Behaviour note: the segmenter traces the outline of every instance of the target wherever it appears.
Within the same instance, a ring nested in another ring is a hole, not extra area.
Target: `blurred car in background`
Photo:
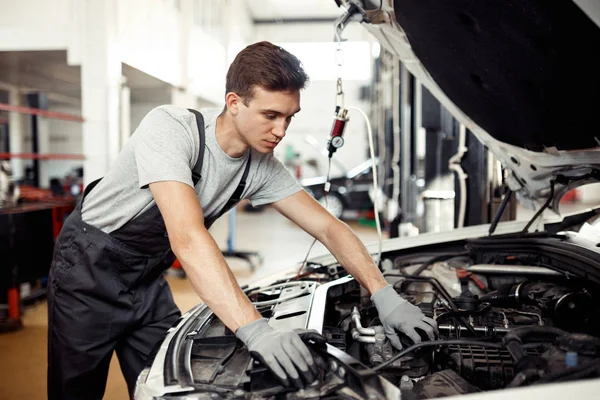
[[[371,212],[374,206],[372,197],[373,185],[372,160],[368,159],[354,167],[342,176],[335,177],[330,179],[331,187],[325,202],[325,185],[327,180],[327,176],[320,176],[302,179],[300,182],[307,192],[316,199],[332,213],[336,218],[341,218],[350,214],[350,210],[356,213],[367,212]]]

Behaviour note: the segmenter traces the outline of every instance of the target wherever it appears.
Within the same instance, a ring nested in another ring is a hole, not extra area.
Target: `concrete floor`
[[[16,332],[0,334],[0,400],[26,399],[33,400],[46,399],[47,333],[47,305],[45,300],[24,310],[23,321],[24,328]],[[264,258],[262,266],[252,273],[245,261],[232,258],[227,260],[240,285],[244,285],[302,261],[313,240],[310,236],[280,215],[273,209],[266,209],[258,213],[237,211],[237,230],[235,248],[239,250],[258,251]],[[169,276],[168,281],[173,291],[175,302],[184,313],[201,301],[187,280]],[[113,357],[110,368],[108,381],[104,398],[114,400],[128,399],[126,384],[115,355]],[[222,249],[227,249],[228,216],[224,216],[212,226],[211,232]],[[366,244],[377,240],[376,229],[355,223],[349,224]],[[318,241],[311,251],[311,255],[323,254],[326,250]]]
[[[24,328],[17,332],[0,335],[0,400],[25,399],[33,400],[46,398],[47,310],[46,302],[42,301],[37,304],[24,310],[23,320]],[[251,272],[244,260],[228,259],[231,268],[241,286],[267,276],[303,260],[313,239],[271,208],[262,212],[252,213],[237,211],[237,222],[236,249],[243,250],[259,251],[264,257],[263,265],[255,272]],[[175,301],[184,313],[200,301],[187,280],[169,277],[168,281],[173,291]],[[127,399],[127,389],[115,356],[113,357],[105,395],[106,399]],[[211,228],[211,232],[223,250],[227,247],[228,216],[225,216]],[[349,224],[366,244],[377,241],[376,229],[355,223]],[[322,254],[327,250],[318,242],[312,250],[311,255]],[[532,213],[521,209],[518,214],[518,219],[529,219]],[[564,211],[572,211],[582,205],[568,205]]]

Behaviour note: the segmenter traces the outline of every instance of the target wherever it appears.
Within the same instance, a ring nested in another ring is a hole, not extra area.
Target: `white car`
[[[282,387],[264,367],[252,360],[247,350],[210,310],[201,304],[184,315],[166,336],[137,382],[136,399],[423,399],[466,395],[470,398],[599,398],[600,388],[600,234],[600,207],[542,223],[500,222],[490,237],[490,225],[388,240],[383,242],[380,266],[397,292],[439,323],[439,338],[414,345],[405,337],[403,351],[396,351],[385,337],[370,297],[331,255],[312,259],[300,280],[296,280],[297,267],[246,289],[246,293],[273,327],[316,329],[328,339],[327,348],[313,348],[322,366],[318,382],[303,390]],[[337,2],[352,14],[347,19],[359,19],[430,91],[489,148],[510,172],[509,186],[526,203],[557,209],[561,197],[571,188],[600,180],[600,134],[596,118],[600,88],[600,6],[594,1],[458,1],[450,0],[370,1],[346,0]],[[368,249],[377,254],[377,244]]]

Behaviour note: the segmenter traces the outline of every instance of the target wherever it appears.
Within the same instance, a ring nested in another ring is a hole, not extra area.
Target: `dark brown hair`
[[[268,91],[287,91],[304,89],[309,78],[305,72],[299,59],[284,49],[269,42],[263,41],[248,46],[237,55],[229,68],[226,78],[226,93],[233,92],[239,95],[246,105],[252,99],[254,87],[258,86]]]

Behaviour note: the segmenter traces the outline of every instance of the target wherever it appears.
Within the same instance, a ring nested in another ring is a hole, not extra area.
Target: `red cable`
[[[470,273],[470,277],[473,282],[482,290],[484,290],[486,289],[486,285],[482,282],[475,276],[471,274]]]
[[[56,112],[34,108],[19,106],[12,105],[3,103],[0,103],[0,111],[6,111],[32,115],[36,115],[49,118],[71,121],[80,122],[84,122],[84,118],[82,116],[71,114],[66,113]]]
[[[86,156],[75,154],[48,154],[26,153],[14,153],[0,152],[0,159],[9,159],[13,158],[22,159],[28,159],[51,160],[84,160]]]

